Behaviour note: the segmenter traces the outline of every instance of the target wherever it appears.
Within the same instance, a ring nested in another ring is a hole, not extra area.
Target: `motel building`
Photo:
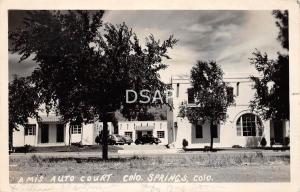
[[[227,109],[227,119],[225,123],[220,123],[214,127],[213,137],[214,147],[220,148],[225,147],[231,147],[235,145],[243,147],[258,147],[263,136],[265,138],[269,147],[272,139],[276,145],[282,145],[285,137],[289,137],[290,133],[289,122],[287,121],[269,120],[265,121],[260,116],[249,109],[249,103],[252,99],[255,93],[253,86],[253,82],[247,77],[237,77],[231,76],[223,79],[231,85],[231,91],[234,96],[235,102]],[[114,128],[110,122],[108,124],[109,134],[129,135],[134,141],[138,138],[145,134],[151,134],[155,137],[157,137],[163,142],[159,145],[165,145],[170,144],[171,147],[182,148],[182,142],[185,138],[188,142],[188,148],[202,148],[210,145],[210,131],[209,122],[193,124],[191,124],[187,118],[178,117],[179,107],[183,104],[195,107],[193,96],[189,92],[191,85],[189,78],[172,78],[171,83],[173,90],[173,97],[169,100],[173,105],[173,110],[167,112],[167,121],[122,121],[118,122],[118,127]],[[102,122],[98,122],[91,124],[78,124],[62,123],[59,116],[57,116],[53,113],[45,114],[41,113],[39,120],[30,118],[27,127],[18,127],[19,131],[13,131],[13,147],[28,145],[35,146],[63,146],[81,142],[82,145],[95,145],[95,138],[100,133],[103,128]]]
[[[227,120],[223,123],[219,123],[213,128],[214,146],[218,148],[227,147],[231,148],[235,145],[243,147],[255,147],[260,146],[261,137],[265,137],[268,146],[270,146],[271,139],[275,141],[275,145],[283,145],[284,139],[285,137],[289,137],[290,133],[289,122],[287,121],[269,120],[265,121],[257,114],[251,111],[249,107],[250,102],[254,96],[255,92],[253,88],[253,82],[247,77],[236,77],[232,75],[228,78],[224,78],[224,81],[228,82],[231,88],[230,89],[236,102],[227,108]],[[203,124],[200,122],[196,124],[191,124],[187,118],[178,117],[179,111],[179,107],[183,104],[193,107],[195,107],[193,96],[189,90],[191,87],[190,79],[186,78],[172,78],[171,83],[173,90],[173,102],[174,110],[168,112],[168,121],[173,140],[172,142],[174,147],[178,148],[182,147],[183,138],[187,140],[188,144],[187,148],[202,148],[206,146],[210,146],[210,125],[207,121]]]
[[[28,118],[28,124],[26,127],[18,126],[19,131],[13,131],[13,147],[20,147],[26,145],[36,146],[40,147],[53,146],[64,146],[69,145],[73,143],[80,143],[83,145],[96,145],[95,139],[100,133],[103,129],[103,122],[97,122],[90,124],[77,124],[63,123],[60,118],[53,113],[49,113],[48,115],[41,113],[39,119]],[[167,126],[167,121],[119,121],[117,130],[114,128],[111,122],[108,123],[109,134],[117,134],[130,136],[134,141],[138,138],[145,134],[150,134],[154,136],[154,137],[158,137],[161,141],[160,145],[167,145],[169,142],[171,136]]]

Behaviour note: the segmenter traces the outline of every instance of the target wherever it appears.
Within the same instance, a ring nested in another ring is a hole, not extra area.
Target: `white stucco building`
[[[230,106],[227,111],[227,115],[228,117],[225,123],[219,123],[214,129],[214,147],[230,147],[237,145],[244,147],[252,147],[259,146],[262,137],[265,137],[268,147],[273,139],[276,144],[282,145],[285,137],[289,137],[289,123],[280,121],[270,120],[265,121],[258,115],[250,111],[249,104],[255,93],[253,86],[253,82],[247,77],[232,77],[223,79],[232,87],[232,91],[235,97],[235,103]],[[181,147],[183,139],[186,139],[189,143],[188,148],[202,148],[206,146],[210,146],[210,127],[209,122],[195,124],[191,124],[186,117],[184,118],[178,117],[179,110],[179,106],[185,103],[191,106],[193,105],[193,99],[189,98],[188,89],[192,87],[189,78],[173,78],[171,81],[172,87],[174,91],[173,100],[174,110],[168,112],[168,122],[173,135],[173,144],[177,147]]]
[[[253,82],[247,77],[232,77],[223,79],[232,87],[232,91],[235,97],[235,103],[228,107],[227,114],[228,117],[225,123],[219,123],[214,129],[214,147],[222,148],[223,147],[231,147],[235,145],[246,147],[252,147],[259,146],[262,137],[265,137],[268,147],[271,143],[272,139],[276,145],[282,145],[285,137],[289,137],[289,122],[285,122],[273,120],[264,121],[260,116],[250,111],[249,104],[255,93],[253,86]],[[187,118],[178,117],[179,110],[179,106],[186,102],[189,106],[193,105],[193,99],[189,98],[188,90],[191,86],[190,80],[186,78],[172,78],[171,83],[174,93],[173,98],[169,100],[173,105],[174,109],[167,112],[167,121],[122,121],[118,122],[118,128],[114,129],[112,123],[108,122],[109,135],[117,132],[121,135],[129,135],[134,141],[139,137],[145,134],[151,134],[155,137],[157,137],[162,141],[161,145],[172,144],[177,148],[181,148],[183,139],[186,139],[189,143],[188,148],[202,148],[210,145],[210,128],[208,122],[195,124],[191,124]],[[94,145],[96,137],[103,128],[102,122],[98,122],[91,124],[85,124],[77,125],[69,123],[65,124],[60,121],[59,117],[54,114],[40,114],[40,120],[29,118],[29,122],[26,128],[20,126],[18,131],[13,131],[13,144],[15,147],[27,145],[40,146],[61,146],[79,142],[84,145]]]
[[[37,146],[43,147],[44,146],[61,146],[68,145],[71,143],[79,143],[79,142],[83,145],[95,145],[95,138],[100,132],[103,128],[103,122],[97,122],[90,124],[71,124],[69,123],[65,124],[61,122],[59,117],[54,114],[44,115],[46,114],[41,114],[39,120],[34,119],[30,118],[28,124],[25,128],[21,126],[18,127],[19,131],[13,131],[13,146],[18,147],[26,145]],[[161,140],[161,145],[165,145],[169,143],[170,133],[167,126],[167,121],[119,121],[118,124],[118,134],[123,135],[127,135],[131,137],[135,141],[139,137],[145,134],[150,134],[157,137]],[[111,122],[109,122],[108,125],[109,134],[114,134],[115,130]]]

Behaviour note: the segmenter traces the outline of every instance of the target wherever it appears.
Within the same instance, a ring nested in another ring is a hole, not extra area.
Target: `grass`
[[[64,152],[97,152],[102,151],[102,146],[100,145],[95,145],[87,146],[89,145],[79,146],[72,145],[70,146],[62,146],[44,147],[36,147],[30,146],[29,152],[34,153],[39,153]],[[123,149],[117,146],[113,146],[109,145],[107,149],[111,152],[118,152],[116,151],[121,150]],[[26,151],[25,147],[16,147],[15,150],[16,153],[23,153]]]
[[[181,174],[196,174],[205,172],[214,175],[218,180],[222,181],[228,179],[234,181],[244,180],[248,182],[256,178],[256,174],[261,174],[262,179],[267,179],[271,180],[274,176],[278,179],[289,180],[289,169],[290,159],[289,155],[273,156],[266,156],[259,152],[255,153],[223,154],[214,153],[200,154],[191,154],[187,155],[179,154],[166,155],[144,156],[135,155],[130,157],[117,157],[104,160],[102,158],[90,157],[44,157],[36,155],[21,157],[10,157],[10,165],[18,165],[10,168],[10,182],[16,182],[20,176],[25,177],[40,175],[47,177],[55,175],[73,175],[77,176],[86,175],[112,174],[115,175],[112,181],[119,182],[124,174],[137,173],[146,176],[150,173],[159,173],[170,174],[174,173]]]
[[[141,156],[135,155],[131,157],[121,157],[111,158],[107,160],[103,160],[102,158],[92,157],[42,157],[37,155],[33,155],[29,157],[25,160],[20,158],[15,157],[10,159],[10,164],[17,164],[24,168],[29,167],[35,167],[35,165],[42,165],[55,166],[62,165],[67,163],[72,164],[91,164],[96,163],[104,169],[127,169],[128,167],[133,168],[139,169],[150,168],[154,170],[156,169],[160,169],[176,167],[192,167],[196,166],[213,167],[218,167],[239,166],[256,164],[265,165],[279,163],[289,164],[290,160],[289,155],[273,156],[265,156],[260,151],[255,153],[231,154],[202,154],[180,155],[176,154],[172,155],[150,156]]]

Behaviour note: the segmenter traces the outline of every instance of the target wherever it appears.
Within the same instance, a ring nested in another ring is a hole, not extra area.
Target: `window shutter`
[[[226,89],[227,93],[227,101],[231,103],[233,102],[233,87],[227,87],[227,91]]]
[[[242,117],[238,118],[236,125],[237,131],[237,136],[241,136],[241,118]]]
[[[195,103],[194,93],[192,88],[189,88],[188,91],[188,103],[191,104]]]
[[[196,124],[196,128],[195,126],[196,130],[196,138],[203,138],[203,129],[202,125]]]
[[[25,135],[28,135],[28,126],[25,126]]]
[[[33,131],[32,129],[33,135],[36,135],[36,125],[32,125],[32,127]]]

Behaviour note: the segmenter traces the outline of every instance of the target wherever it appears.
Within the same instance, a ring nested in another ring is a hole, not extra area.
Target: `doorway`
[[[49,124],[42,124],[41,131],[41,143],[48,143],[49,141]]]
[[[57,132],[56,138],[56,142],[64,142],[64,125],[62,124],[57,124],[56,127],[56,134]]]
[[[282,121],[274,121],[273,125],[274,131],[274,136],[275,144],[282,144],[283,142],[283,125]]]

